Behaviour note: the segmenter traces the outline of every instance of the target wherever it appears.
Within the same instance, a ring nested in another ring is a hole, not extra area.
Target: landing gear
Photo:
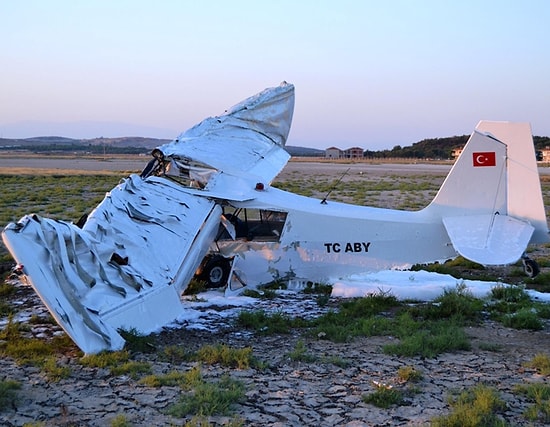
[[[202,270],[201,275],[207,283],[207,288],[219,288],[225,286],[227,282],[231,268],[230,260],[221,256],[212,256],[205,264]]]
[[[540,272],[540,268],[536,261],[535,261],[531,259],[526,256],[523,256],[522,259],[523,266],[525,274],[530,278],[533,278],[537,276]]]

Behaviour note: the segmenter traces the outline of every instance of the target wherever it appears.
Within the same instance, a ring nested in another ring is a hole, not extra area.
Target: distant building
[[[342,150],[336,147],[330,147],[325,150],[325,158],[338,159],[350,159],[363,158],[364,150],[359,147],[355,147],[349,148],[345,150]]]
[[[455,160],[459,157],[462,152],[464,147],[459,147],[461,148],[456,148],[451,151],[451,157],[454,161]]]
[[[545,147],[544,149],[538,150],[536,152],[537,160],[540,161],[546,162],[550,162],[550,147]]]
[[[325,158],[338,159],[342,157],[342,150],[341,150],[338,148],[334,147],[330,147],[325,150]]]
[[[344,158],[352,158],[350,159],[359,158],[363,158],[363,154],[364,150],[362,148],[358,147],[351,147],[353,148],[346,149],[344,152]]]

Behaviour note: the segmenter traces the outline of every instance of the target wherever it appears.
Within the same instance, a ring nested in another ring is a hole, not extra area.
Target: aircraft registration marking
[[[352,242],[340,243],[337,242],[333,243],[324,243],[325,248],[327,253],[342,253],[340,252],[349,253],[349,252],[356,253],[364,253],[368,252],[371,242]]]

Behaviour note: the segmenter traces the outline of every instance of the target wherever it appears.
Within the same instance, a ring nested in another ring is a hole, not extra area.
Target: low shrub
[[[12,406],[15,402],[17,398],[17,390],[21,389],[21,384],[14,380],[4,379],[0,381],[0,412]]]
[[[437,427],[503,427],[508,425],[499,414],[505,410],[506,406],[504,402],[499,396],[496,390],[485,385],[481,384],[461,393],[455,397],[451,397],[449,402],[452,409],[450,414],[433,419],[430,425]]]

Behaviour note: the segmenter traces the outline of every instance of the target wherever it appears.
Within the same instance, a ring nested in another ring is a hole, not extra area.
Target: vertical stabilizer
[[[469,223],[467,219],[459,220],[458,217],[490,216],[500,214],[530,224],[534,229],[529,243],[543,243],[549,241],[548,229],[530,124],[524,123],[480,121],[433,201],[426,210],[430,213],[440,215],[444,220],[454,217],[445,224],[458,221],[465,230]],[[489,220],[492,225],[494,220]]]
[[[508,158],[507,173],[507,208],[509,216],[528,221],[535,229],[531,239],[531,243],[542,243],[549,242],[548,229],[535,153],[530,124],[518,122],[480,121],[476,128],[480,132],[488,133],[506,145]]]
[[[449,216],[491,214],[497,213],[506,214],[507,197],[506,190],[506,158],[507,154],[506,145],[495,139],[478,131],[474,131],[463,150],[428,209],[444,217]]]

